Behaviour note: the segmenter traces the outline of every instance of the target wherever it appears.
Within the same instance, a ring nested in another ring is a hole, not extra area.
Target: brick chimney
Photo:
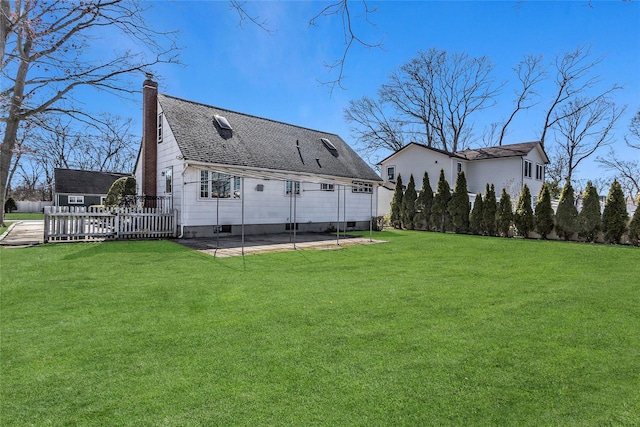
[[[157,103],[158,83],[152,80],[153,76],[147,73],[147,78],[143,84],[143,126],[142,149],[142,191],[144,196],[151,197],[157,197],[157,180],[158,179],[157,168]],[[155,205],[155,200],[149,202],[144,204],[148,206]]]

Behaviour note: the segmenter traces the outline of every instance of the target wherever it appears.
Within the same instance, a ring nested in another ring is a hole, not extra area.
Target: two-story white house
[[[459,171],[464,171],[467,181],[468,192],[472,194],[484,193],[487,184],[494,184],[496,195],[499,197],[503,188],[510,194],[512,200],[516,200],[525,183],[529,188],[533,197],[537,196],[545,180],[545,168],[549,160],[540,142],[522,143],[466,150],[455,152],[447,152],[416,143],[411,143],[379,162],[384,184],[379,193],[378,202],[378,214],[383,215],[388,214],[397,176],[401,175],[405,187],[412,173],[416,184],[416,190],[420,191],[424,172],[428,173],[431,187],[435,192],[441,169],[444,172],[445,178],[453,189]]]
[[[141,196],[168,198],[178,213],[179,234],[184,237],[208,237],[217,233],[246,234],[276,233],[291,230],[314,232],[339,229],[344,230],[369,229],[371,218],[377,215],[377,189],[382,180],[338,135],[271,120],[198,103],[158,93],[156,82],[146,79],[143,88],[143,142],[134,173]]]

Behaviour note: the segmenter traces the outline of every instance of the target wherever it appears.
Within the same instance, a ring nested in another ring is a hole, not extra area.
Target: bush
[[[105,199],[104,204],[106,206],[113,207],[120,206],[127,200],[127,196],[135,196],[136,192],[136,180],[132,177],[121,177],[114,182],[110,188]]]
[[[554,229],[554,215],[551,203],[551,198],[549,189],[547,185],[543,185],[541,188],[535,210],[535,227],[537,232],[541,235],[543,239],[546,239],[548,234]]]
[[[484,234],[483,218],[484,202],[483,204],[482,194],[478,193],[475,199],[473,208],[471,212],[470,219],[470,229],[473,234],[477,234],[481,235]]]
[[[626,222],[628,218],[628,213],[626,209],[626,205],[623,193],[619,183],[615,179],[610,188],[609,194],[606,199],[605,206],[602,218],[602,229],[605,235],[605,240],[610,243],[619,243],[622,236],[626,230]]]
[[[416,227],[421,227],[423,222],[426,229],[431,229],[430,217],[431,215],[433,200],[433,191],[430,185],[428,173],[425,171],[420,192],[416,200],[416,209],[418,212],[416,219]]]
[[[487,183],[483,205],[483,226],[486,233],[491,236],[495,236],[496,232],[496,219],[497,205],[494,184],[488,185]]]
[[[403,197],[402,204],[402,222],[404,226],[408,229],[414,229],[415,220],[416,212],[416,200],[417,196],[415,188],[415,183],[413,175],[411,174],[408,184]]]
[[[391,204],[390,211],[390,221],[392,226],[397,229],[401,229],[402,213],[403,189],[401,174],[399,174],[396,181],[394,193]]]
[[[10,213],[18,208],[17,204],[14,198],[13,197],[9,197],[5,202],[4,207],[4,212],[6,213]]]
[[[637,196],[636,203],[636,209],[631,221],[629,225],[629,238],[630,242],[634,245],[640,245],[640,195]]]
[[[447,207],[453,228],[456,233],[467,233],[469,226],[469,217],[470,205],[465,174],[462,171],[458,173],[453,194],[449,202]]]
[[[525,183],[518,199],[516,209],[514,216],[514,223],[517,233],[527,239],[529,232],[533,230],[534,226],[534,222],[533,213],[531,205],[531,195],[528,187]]]
[[[448,229],[450,220],[448,212],[448,204],[451,198],[451,193],[449,184],[445,178],[443,168],[441,170],[436,192],[433,202],[431,217],[431,222],[436,230],[443,232]]]
[[[598,193],[596,188],[592,184],[590,180],[586,186],[582,204],[582,208],[578,215],[578,231],[580,236],[585,238],[589,242],[594,242],[601,228],[601,224],[602,220],[601,215],[601,207]]]
[[[513,209],[510,197],[504,188],[502,190],[497,213],[497,229],[499,233],[505,237],[509,237],[509,230],[511,226],[513,219]]]
[[[577,209],[575,205],[575,201],[574,190],[568,178],[562,190],[556,214],[556,220],[555,227],[557,235],[565,240],[569,240],[578,229],[577,219],[578,215]]]

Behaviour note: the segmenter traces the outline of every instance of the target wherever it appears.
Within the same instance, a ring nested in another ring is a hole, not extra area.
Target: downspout
[[[181,174],[182,176],[181,201],[180,222],[180,233],[178,238],[183,238],[184,234],[184,229],[185,207],[185,194],[186,188],[185,177],[185,173],[189,165],[185,163]]]

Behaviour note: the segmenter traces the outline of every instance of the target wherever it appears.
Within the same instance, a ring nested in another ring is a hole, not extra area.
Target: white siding
[[[457,163],[462,162],[462,171],[466,171],[466,162],[432,150],[416,145],[410,145],[395,155],[382,162],[381,165],[382,178],[388,183],[387,170],[388,166],[396,166],[396,179],[398,174],[402,177],[403,186],[407,184],[411,175],[413,175],[417,190],[421,189],[423,176],[425,171],[428,173],[431,187],[435,192],[441,169],[444,170],[445,178],[453,189],[457,175]]]
[[[335,191],[320,191],[320,183],[300,182],[300,194],[293,197],[285,194],[285,182],[280,180],[266,180],[251,178],[244,178],[244,190],[240,192],[244,199],[244,224],[280,224],[292,222],[302,223],[313,222],[338,222],[338,193],[340,221],[367,221],[376,214],[375,186],[374,193],[353,193],[349,187],[335,185]],[[227,198],[200,198],[199,168],[189,167],[185,175],[184,226],[219,225],[242,225],[242,200]],[[262,191],[258,191],[258,185],[262,185]],[[217,215],[218,211],[220,217],[218,221]]]

